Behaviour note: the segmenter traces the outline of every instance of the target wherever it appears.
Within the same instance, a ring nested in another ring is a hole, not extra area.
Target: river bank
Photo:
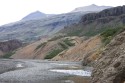
[[[81,62],[72,62],[54,61],[50,61],[34,60],[19,60],[8,59],[10,60],[5,59],[1,59],[0,62],[0,83],[81,83],[86,82],[84,83],[89,83],[90,73],[91,75],[91,68],[87,67],[83,67],[81,64]],[[89,68],[90,70],[88,70]]]

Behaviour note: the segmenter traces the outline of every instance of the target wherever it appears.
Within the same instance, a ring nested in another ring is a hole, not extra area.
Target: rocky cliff
[[[22,46],[22,43],[20,41],[16,40],[8,40],[10,41],[0,42],[0,51],[4,53],[6,53],[14,50]]]
[[[91,20],[91,22],[96,20],[99,19],[103,18],[107,18],[111,17],[109,18],[113,17],[111,18],[125,14],[125,6],[120,6],[118,7],[117,7],[106,9],[98,13],[93,13],[87,14],[83,16],[81,22],[85,23],[86,22],[90,22]],[[111,20],[113,20],[112,18]],[[109,21],[110,21],[110,20],[109,19]]]
[[[93,73],[92,78],[92,82],[90,83],[124,83],[125,81],[125,31],[124,31],[115,37],[114,38],[110,43],[111,44],[107,45],[105,50],[100,54],[98,59],[95,61]]]
[[[102,32],[107,29],[112,28],[117,28],[125,25],[125,6],[120,6],[118,7],[117,7],[106,9],[100,12],[96,13],[91,13],[84,15],[79,23],[69,26],[65,27],[64,29],[59,32],[64,33],[71,36],[77,35],[78,36],[93,36],[98,34]]]

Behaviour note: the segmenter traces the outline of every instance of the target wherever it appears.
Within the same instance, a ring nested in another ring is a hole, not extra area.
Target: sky
[[[30,13],[33,12],[37,11],[37,10],[47,14],[58,14],[65,13],[69,12],[78,7],[86,6],[88,5],[95,4],[101,6],[101,5],[110,6],[120,6],[125,4],[125,0],[0,0],[0,25],[2,25],[13,22],[18,21]]]

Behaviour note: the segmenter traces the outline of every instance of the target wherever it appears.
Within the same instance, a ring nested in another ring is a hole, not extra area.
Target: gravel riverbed
[[[84,83],[85,82],[80,82],[79,78],[87,83],[88,82],[89,83],[89,79],[91,74],[91,68],[87,67],[82,67],[81,62],[75,62],[53,61],[36,60],[26,60],[16,59],[18,60],[10,59],[1,59],[0,62],[0,83]],[[82,70],[86,69],[85,70],[85,71]],[[85,76],[83,75],[84,73],[85,75]],[[64,72],[59,72],[62,71]],[[86,71],[87,73],[84,72]],[[66,73],[65,71],[66,69]],[[81,79],[82,78],[84,79]],[[79,82],[78,81],[79,79]]]

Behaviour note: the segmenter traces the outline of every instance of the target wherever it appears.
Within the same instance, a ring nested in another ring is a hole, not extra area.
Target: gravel
[[[54,69],[58,69],[62,68],[64,69],[71,66],[72,68],[72,66],[76,67],[80,67],[81,69],[81,63],[79,62],[62,62],[64,61],[60,62],[49,61],[35,60],[23,60],[17,59],[19,60],[8,59],[10,60],[5,59],[1,59],[0,62],[0,83],[73,83],[71,82],[73,81],[69,82],[66,81],[66,77],[70,76],[74,76],[73,75],[66,73],[56,72],[50,71]]]

